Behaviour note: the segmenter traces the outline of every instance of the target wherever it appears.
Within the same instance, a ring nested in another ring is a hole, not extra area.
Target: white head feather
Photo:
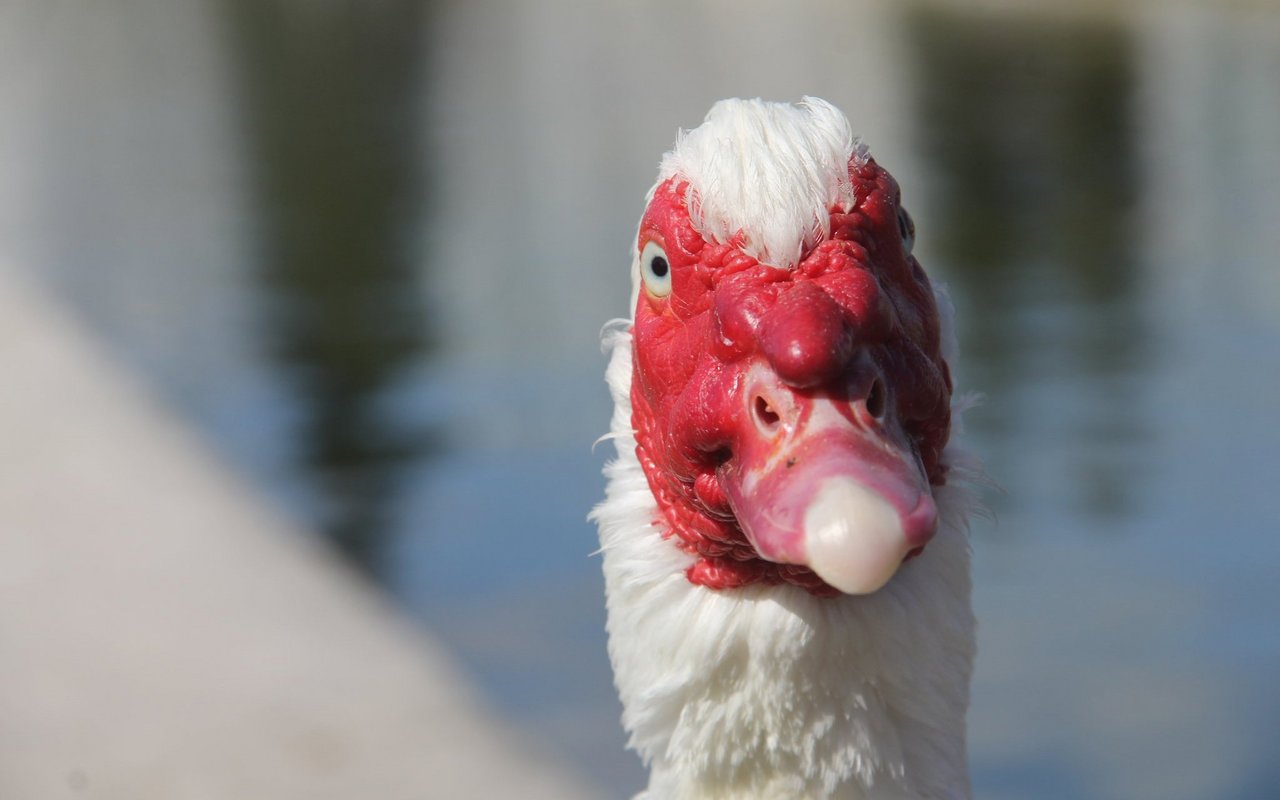
[[[855,154],[865,159],[865,149],[855,140],[846,117],[828,102],[807,96],[798,104],[764,102],[759,99],[733,99],[716,102],[699,128],[681,132],[673,149],[662,158],[658,183],[677,176],[689,182],[687,201],[693,225],[709,241],[725,244],[741,232],[745,237],[743,251],[761,262],[789,270],[806,251],[829,234],[829,213],[834,207],[848,212],[855,202],[848,163]]]

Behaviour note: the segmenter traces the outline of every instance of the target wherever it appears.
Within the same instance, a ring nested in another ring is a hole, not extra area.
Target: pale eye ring
[[[905,208],[899,207],[897,215],[898,226],[903,248],[904,254],[910,255],[914,244],[915,232],[915,227],[914,222]]]
[[[652,296],[661,298],[670,294],[672,289],[671,266],[664,249],[654,241],[649,241],[644,246],[640,255],[640,273],[646,289]]]

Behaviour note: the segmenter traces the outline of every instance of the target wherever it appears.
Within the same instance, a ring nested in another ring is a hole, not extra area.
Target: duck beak
[[[899,426],[870,412],[866,392],[846,396],[799,392],[784,384],[767,366],[757,364],[747,372],[745,396],[749,404],[733,454],[718,470],[717,476],[743,531],[760,556],[769,561],[807,566],[832,587],[847,594],[868,594],[884,586],[907,558],[919,552],[937,530],[937,510],[921,466]],[[875,380],[863,380],[870,388]]]

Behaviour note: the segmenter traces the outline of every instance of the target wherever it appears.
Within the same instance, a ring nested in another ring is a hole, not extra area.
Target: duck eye
[[[903,208],[899,207],[897,216],[897,220],[902,243],[905,254],[909,255],[913,248],[915,233],[915,228],[914,223],[909,213]]]
[[[661,298],[667,296],[672,291],[671,268],[665,252],[662,247],[655,242],[651,241],[645,244],[640,256],[640,271],[646,289],[652,296]]]

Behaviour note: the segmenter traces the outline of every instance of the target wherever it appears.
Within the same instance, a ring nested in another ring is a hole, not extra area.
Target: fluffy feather
[[[820,598],[792,585],[754,586],[727,593],[692,585],[683,574],[693,558],[662,538],[661,516],[636,457],[630,418],[631,347],[627,331],[613,328],[605,341],[612,352],[606,376],[615,404],[611,433],[619,455],[606,467],[607,497],[591,514],[600,527],[609,614],[609,649],[631,745],[653,772],[646,799],[713,798],[968,798],[969,789],[965,764],[965,715],[974,650],[966,521],[977,500],[967,487],[949,484],[936,490],[942,526],[925,555],[905,565],[889,585],[872,596]],[[952,447],[947,460],[963,461]]]

